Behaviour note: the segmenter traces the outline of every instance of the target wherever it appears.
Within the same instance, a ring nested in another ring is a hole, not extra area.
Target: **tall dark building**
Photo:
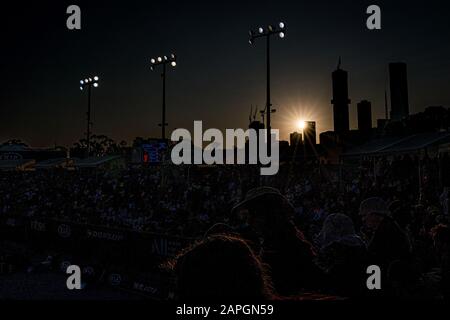
[[[389,63],[390,86],[391,108],[391,120],[399,120],[409,115],[408,87],[407,80],[407,67],[406,63]]]
[[[298,146],[298,145],[302,144],[302,134],[297,132],[294,132],[290,134],[290,145],[294,147]]]
[[[304,140],[305,145],[310,146],[315,146],[316,144],[316,122],[312,121],[305,121],[305,126],[303,130]]]
[[[371,102],[370,102],[366,100],[363,100],[357,104],[358,129],[362,132],[367,133],[368,131],[369,133],[372,128],[372,123],[371,106]]]
[[[341,62],[339,58],[339,63],[337,69],[332,74],[333,94],[333,98],[331,102],[333,105],[334,127],[334,131],[338,133],[349,131],[349,105],[351,101],[348,96],[348,73],[340,68]]]

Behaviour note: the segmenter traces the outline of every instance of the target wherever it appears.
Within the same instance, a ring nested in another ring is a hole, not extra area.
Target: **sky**
[[[272,127],[280,130],[281,139],[288,139],[298,119],[316,121],[319,132],[333,129],[331,98],[331,75],[341,55],[343,68],[349,72],[350,126],[356,128],[356,103],[365,98],[372,102],[373,122],[384,117],[384,92],[388,85],[387,64],[402,61],[408,64],[410,112],[418,112],[431,105],[450,106],[450,22],[446,1],[431,0],[417,4],[410,1],[286,1],[202,0],[180,1],[114,1],[43,0],[17,3],[3,8],[0,24],[0,75],[0,142],[17,137],[35,148],[56,145],[70,146],[85,134],[87,95],[79,90],[79,80],[94,75],[100,76],[100,87],[93,90],[92,107],[93,132],[119,140],[132,141],[135,136],[160,137],[160,129],[162,84],[159,72],[150,70],[150,58],[176,52],[179,65],[167,71],[167,110],[168,134],[177,127],[192,130],[194,120],[203,120],[203,128],[247,128],[250,106],[263,108],[265,104],[265,46],[263,40],[249,46],[248,30],[284,21],[287,27],[286,38],[272,40],[272,102],[277,111],[272,117]],[[366,27],[366,9],[372,3],[381,7],[382,30],[369,31]],[[66,7],[75,3],[81,7],[82,30],[68,30],[66,26]]]

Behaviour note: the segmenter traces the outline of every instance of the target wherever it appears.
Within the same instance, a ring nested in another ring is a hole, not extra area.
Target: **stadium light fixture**
[[[286,34],[286,26],[284,22],[280,22],[277,26],[269,25],[266,29],[259,27],[255,33],[252,29],[249,32],[250,37],[249,44],[253,44],[257,38],[266,38],[266,60],[267,76],[266,99],[266,107],[264,112],[266,116],[267,130],[268,154],[270,157],[271,153],[271,113],[276,112],[276,109],[272,109],[271,99],[270,92],[270,37],[277,34],[280,38],[284,38]]]
[[[88,100],[87,121],[87,128],[86,132],[87,146],[87,155],[89,158],[91,145],[90,146],[91,128],[92,123],[91,122],[91,88],[93,87],[97,88],[99,85],[98,80],[99,82],[99,77],[97,76],[93,76],[95,77],[90,77],[83,80],[80,80],[80,85],[81,83],[80,90],[82,91],[87,88],[88,94]]]
[[[166,135],[165,130],[168,125],[166,122],[166,79],[166,65],[169,64],[173,67],[177,66],[177,56],[173,53],[169,55],[160,56],[156,58],[151,58],[150,60],[151,64],[150,68],[153,72],[157,66],[162,66],[163,70],[161,75],[163,83],[162,90],[162,120],[159,126],[161,126],[161,136],[164,141],[166,139]]]

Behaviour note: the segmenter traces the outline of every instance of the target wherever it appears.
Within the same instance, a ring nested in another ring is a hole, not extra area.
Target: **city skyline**
[[[45,4],[31,13],[16,12],[20,19],[6,19],[8,30],[17,32],[16,36],[5,32],[7,46],[2,54],[8,63],[1,81],[2,127],[0,139],[18,138],[35,147],[72,144],[85,134],[86,95],[79,92],[78,81],[86,74],[98,74],[103,81],[93,95],[93,134],[105,134],[114,139],[131,142],[134,137],[159,137],[161,113],[161,82],[150,70],[150,57],[176,52],[180,63],[167,81],[168,90],[167,101],[168,134],[178,127],[190,128],[194,120],[203,120],[209,128],[247,128],[250,106],[264,108],[265,100],[264,47],[259,45],[251,46],[247,43],[248,30],[271,23],[285,22],[288,29],[285,40],[274,43],[272,50],[272,101],[277,111],[272,117],[272,128],[280,130],[282,140],[288,140],[299,119],[316,121],[318,133],[333,129],[331,72],[336,69],[338,58],[342,56],[342,68],[349,73],[350,129],[357,128],[356,104],[363,99],[372,102],[372,125],[379,118],[384,118],[384,93],[389,90],[388,63],[405,62],[408,66],[410,113],[416,113],[431,105],[450,105],[450,93],[445,88],[450,81],[449,66],[450,45],[443,40],[450,29],[444,18],[444,10],[435,10],[442,5],[439,1],[431,1],[429,11],[411,7],[405,16],[402,4],[381,4],[383,29],[371,32],[365,28],[367,2],[353,4],[344,1],[339,5],[331,3],[306,4],[257,2],[247,3],[240,8],[238,2],[209,4],[199,1],[189,5],[181,3],[176,10],[154,5],[134,4],[123,12],[115,3],[104,7],[81,1],[82,31],[65,30],[65,4]],[[427,14],[426,21],[433,20],[433,27],[410,24],[414,19]],[[29,30],[38,20],[42,20],[42,29]],[[415,39],[419,35],[425,36],[419,42]]]

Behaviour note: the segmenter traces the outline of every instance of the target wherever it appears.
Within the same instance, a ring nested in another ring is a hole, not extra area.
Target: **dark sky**
[[[150,72],[150,57],[176,52],[178,59],[178,68],[168,71],[167,94],[169,133],[176,127],[192,128],[193,120],[204,120],[204,127],[229,128],[247,127],[249,110],[252,104],[261,107],[265,104],[265,60],[264,42],[248,45],[248,29],[284,20],[288,28],[286,38],[273,40],[272,50],[272,101],[278,111],[273,117],[273,127],[281,129],[281,137],[286,139],[297,118],[316,120],[319,132],[332,129],[331,88],[331,72],[336,68],[338,57],[342,55],[342,67],[349,72],[351,127],[356,127],[356,102],[363,99],[372,100],[374,120],[384,115],[384,90],[387,83],[387,63],[395,61],[408,62],[410,105],[411,112],[421,111],[428,105],[450,105],[450,14],[445,1],[427,0],[419,4],[409,1],[266,1],[221,0],[155,1],[46,1],[20,2],[9,8],[2,6],[0,32],[1,40],[0,141],[12,138],[20,138],[33,146],[70,145],[85,133],[86,94],[78,89],[79,80],[90,75],[98,75],[101,79],[100,87],[93,92],[93,110],[94,132],[130,141],[137,136],[159,136],[161,81],[158,72]],[[370,31],[365,28],[366,9],[369,4],[379,4],[382,10],[382,31]],[[82,31],[69,31],[66,27],[66,7],[77,3],[82,9]]]

